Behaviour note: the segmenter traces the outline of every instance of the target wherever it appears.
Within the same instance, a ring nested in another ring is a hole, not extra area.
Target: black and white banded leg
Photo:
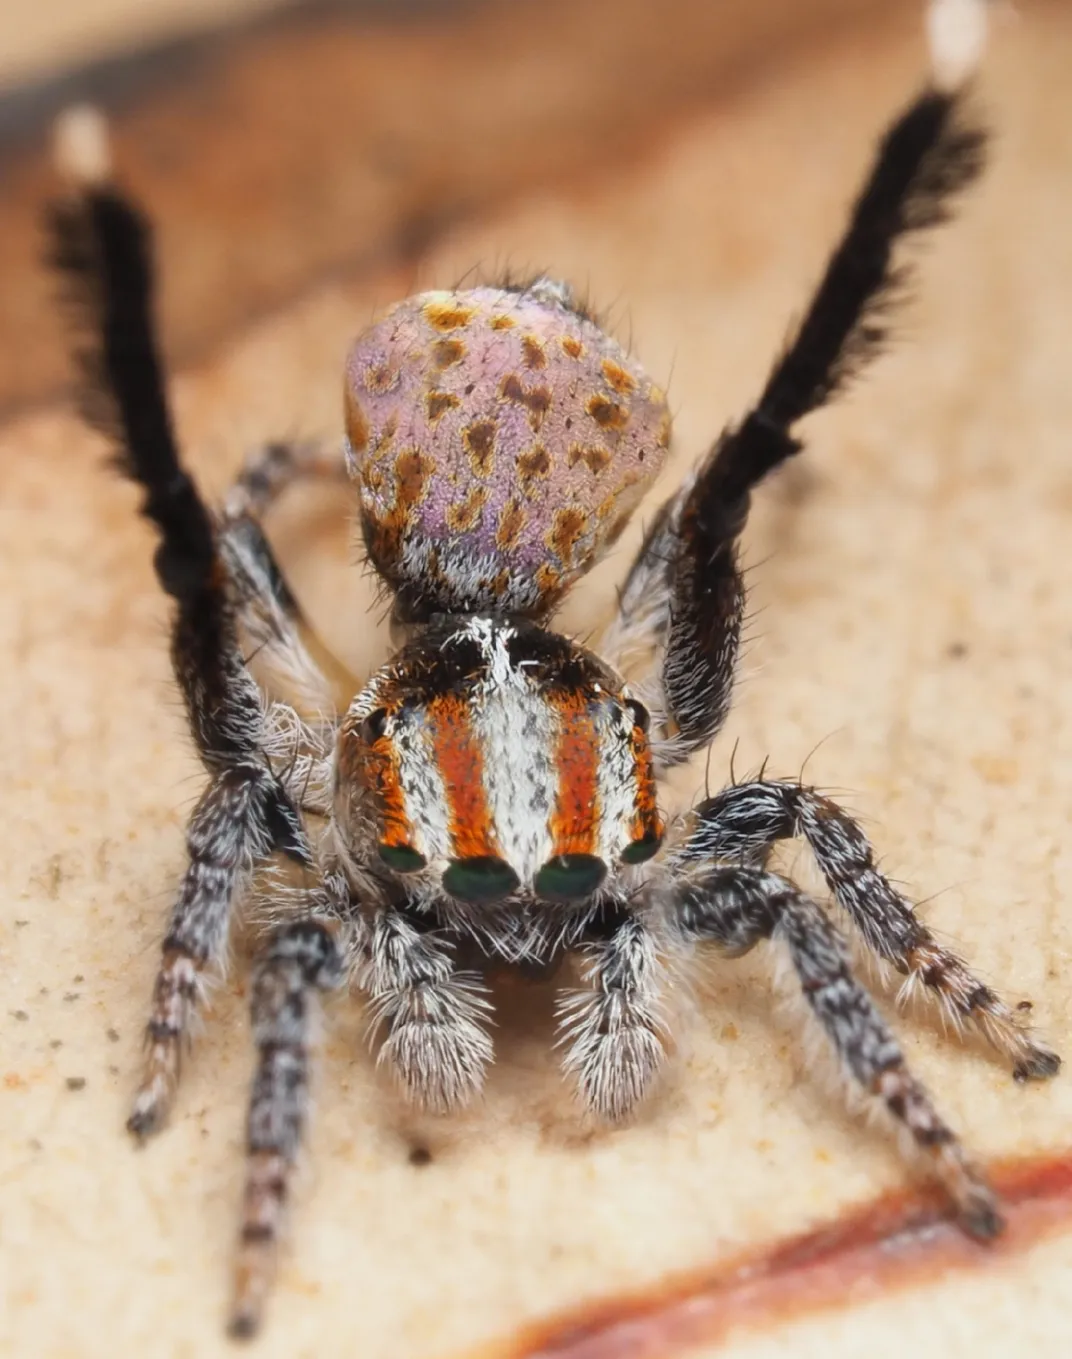
[[[911,1075],[898,1045],[867,992],[852,974],[846,943],[818,904],[788,880],[759,868],[728,866],[693,872],[692,882],[681,886],[675,912],[678,925],[688,940],[716,944],[736,956],[767,938],[785,946],[805,997],[845,1071],[862,1092],[881,1102],[896,1124],[905,1129],[947,1190],[963,1227],[973,1236],[988,1240],[1003,1228],[997,1198],[980,1170],[970,1161],[952,1130],[939,1115],[924,1087]]]
[[[218,527],[219,551],[226,566],[229,595],[235,610],[237,632],[248,667],[268,699],[297,707],[312,721],[333,729],[334,697],[327,679],[311,654],[304,639],[309,627],[285,580],[260,523],[248,516],[234,518],[222,515]]]
[[[230,519],[249,517],[259,522],[280,497],[293,485],[308,480],[346,484],[350,481],[342,448],[315,441],[277,440],[263,444],[248,457],[224,500],[224,515]]]
[[[1011,1062],[1017,1080],[1053,1076],[1061,1065],[1056,1054],[1034,1041],[1020,1017],[954,953],[939,944],[908,902],[876,866],[873,849],[859,826],[846,812],[816,790],[790,781],[760,780],[730,787],[695,808],[695,827],[684,854],[698,863],[715,860],[762,864],[777,841],[803,835],[834,896],[873,953],[904,975],[907,986],[919,987],[937,1002],[957,1028],[968,1022]]]
[[[563,993],[558,1002],[559,1044],[564,1047],[563,1069],[576,1078],[585,1105],[600,1118],[615,1122],[628,1116],[648,1092],[663,1063],[667,1032],[663,1004],[664,969],[653,933],[641,918],[623,911],[594,923],[586,934],[582,957],[584,988]]]
[[[247,1167],[230,1327],[233,1336],[249,1337],[257,1330],[272,1282],[291,1178],[308,1120],[311,1034],[316,993],[341,985],[344,969],[335,935],[337,922],[308,919],[294,921],[278,929],[261,954],[253,977],[251,1015],[257,1062],[250,1098],[247,1128]]]
[[[494,1050],[485,1026],[492,1008],[479,975],[457,970],[451,946],[439,933],[421,928],[403,912],[386,906],[375,913],[359,965],[357,983],[367,996],[371,1019],[386,1030],[378,1060],[391,1067],[414,1102],[426,1108],[442,1112],[465,1104],[481,1090]]]

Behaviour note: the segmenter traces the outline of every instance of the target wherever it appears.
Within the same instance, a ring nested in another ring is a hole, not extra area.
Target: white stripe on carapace
[[[486,680],[474,689],[472,700],[472,725],[484,752],[484,792],[504,858],[525,885],[530,887],[538,870],[554,852],[548,825],[558,779],[551,758],[555,737],[554,714],[521,664],[511,661],[508,644],[516,634],[514,629],[481,617],[467,620],[455,635],[479,646],[486,670]]]
[[[636,813],[636,781],[635,758],[632,745],[633,727],[632,713],[609,701],[603,708],[599,725],[599,741],[598,785],[602,814],[598,830],[598,853],[608,865],[614,865],[623,849],[632,837],[632,826]]]
[[[430,862],[453,858],[448,796],[441,773],[434,757],[431,738],[423,710],[409,709],[391,719],[388,725],[388,733],[397,756],[400,780],[408,818],[413,831],[413,846]]]

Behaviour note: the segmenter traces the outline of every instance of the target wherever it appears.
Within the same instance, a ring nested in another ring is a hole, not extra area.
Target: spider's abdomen
[[[566,287],[542,278],[524,291],[488,287],[420,295],[400,303],[356,340],[348,356],[345,387],[349,465],[360,495],[363,528],[371,560],[397,596],[401,615],[415,621],[436,612],[490,612],[538,616],[547,612],[616,538],[663,462],[671,430],[665,395],[595,322],[572,307]]]

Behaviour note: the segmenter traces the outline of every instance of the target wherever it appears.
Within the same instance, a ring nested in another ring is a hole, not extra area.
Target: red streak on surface
[[[479,1352],[479,1359],[667,1359],[701,1344],[717,1343],[739,1328],[764,1329],[801,1316],[878,1297],[917,1284],[931,1284],[949,1272],[988,1268],[1023,1251],[1067,1224],[1072,1206],[1072,1152],[1057,1156],[1002,1163],[993,1168],[991,1179],[1003,1199],[1008,1226],[997,1242],[986,1246],[968,1238],[947,1218],[947,1205],[936,1197],[891,1192],[822,1227],[698,1271],[673,1276],[646,1290],[594,1302],[527,1327],[516,1335]]]

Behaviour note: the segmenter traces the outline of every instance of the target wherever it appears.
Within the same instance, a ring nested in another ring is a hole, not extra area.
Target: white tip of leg
[[[77,185],[92,186],[107,182],[111,174],[111,158],[107,120],[102,112],[93,105],[83,104],[69,107],[60,114],[55,123],[53,146],[54,161],[60,173]]]
[[[986,46],[988,22],[988,0],[929,0],[926,17],[927,35],[934,81],[940,90],[955,91],[972,76],[980,64]]]

